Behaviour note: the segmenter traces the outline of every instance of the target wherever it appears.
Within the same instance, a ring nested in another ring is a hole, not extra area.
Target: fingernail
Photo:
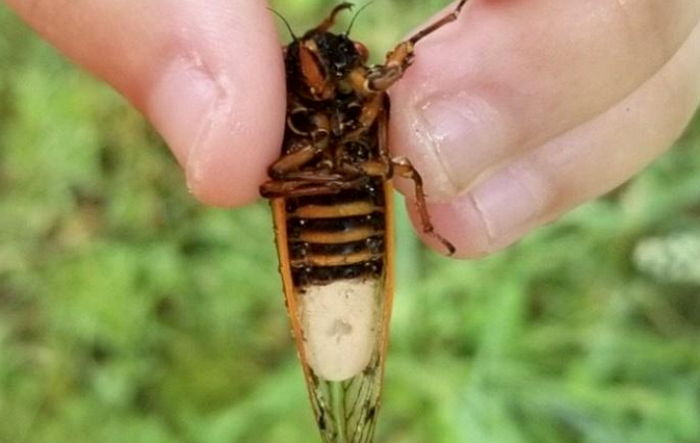
[[[470,187],[481,172],[502,160],[507,154],[511,133],[505,124],[501,113],[487,101],[480,97],[463,92],[448,96],[441,96],[425,100],[420,108],[423,125],[422,132],[430,147],[434,151],[442,169],[458,193]]]
[[[475,205],[486,227],[491,248],[497,248],[511,242],[525,232],[538,218],[544,211],[548,197],[546,189],[541,180],[534,176],[532,172],[524,168],[507,168],[498,172],[470,192]]]
[[[163,73],[152,92],[147,105],[147,112],[150,119],[158,131],[165,140],[183,168],[187,165],[189,156],[209,125],[212,112],[215,108],[220,95],[219,89],[215,81],[209,73],[193,58],[182,57],[174,60]]]

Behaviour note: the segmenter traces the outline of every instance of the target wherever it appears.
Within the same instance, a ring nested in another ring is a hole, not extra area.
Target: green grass
[[[170,442],[197,443],[264,442],[307,443],[316,436],[293,347],[277,278],[268,208],[263,204],[230,211],[201,207],[188,195],[175,162],[141,117],[106,87],[75,69],[21,25],[5,8],[0,8],[0,257],[0,443]],[[588,204],[504,252],[480,261],[453,262],[423,250],[402,218],[399,229],[399,284],[378,441],[409,443],[562,443],[693,443],[700,439],[700,121],[696,119],[674,150],[612,195]],[[364,12],[354,35],[371,35],[370,47],[381,53],[445,1],[382,0]],[[276,7],[300,30],[318,20],[328,9],[320,0],[279,2]],[[401,18],[400,23],[379,24],[384,15]]]

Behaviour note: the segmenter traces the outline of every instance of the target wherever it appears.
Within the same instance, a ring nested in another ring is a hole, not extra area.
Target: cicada
[[[338,34],[331,31],[339,14],[352,8],[350,3],[339,4],[319,25],[293,40],[284,50],[287,85],[287,110],[285,134],[280,158],[269,167],[269,180],[260,187],[261,196],[271,199],[278,254],[286,304],[317,424],[324,442],[360,443],[372,441],[379,406],[392,303],[394,259],[392,209],[392,177],[399,176],[412,180],[423,230],[443,244],[450,254],[454,252],[452,244],[434,231],[426,206],[421,177],[406,158],[392,158],[387,148],[389,97],[386,91],[399,80],[412,63],[416,43],[439,28],[456,20],[467,0],[461,0],[453,12],[398,45],[388,53],[383,64],[368,66],[368,50],[363,44],[350,39],[347,32]]]

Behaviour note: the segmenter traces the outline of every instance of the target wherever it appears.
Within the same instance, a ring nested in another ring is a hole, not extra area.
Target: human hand
[[[162,136],[185,171],[189,188],[196,197],[205,203],[221,206],[241,205],[258,198],[258,187],[266,178],[266,169],[279,155],[284,126],[285,90],[282,55],[272,15],[263,1],[235,0],[112,0],[102,1],[6,0],[32,27],[65,54],[114,87],[145,115]]]
[[[535,228],[561,216],[575,206],[615,188],[668,149],[687,124],[700,103],[700,3],[696,0],[599,0],[584,2],[569,0],[472,0],[457,23],[445,27],[416,47],[416,62],[392,91],[391,149],[410,158],[425,180],[430,212],[437,230],[457,246],[457,256],[472,257],[499,250]],[[402,182],[399,187],[410,193],[410,186]]]
[[[578,204],[614,188],[663,152],[681,132],[700,101],[700,4],[695,0],[599,0],[584,3],[571,0],[472,0],[460,19],[418,44],[416,62],[392,92],[391,148],[394,153],[408,156],[422,174],[431,203],[430,212],[438,231],[457,245],[459,257],[476,256],[502,248],[534,228],[557,217]],[[67,55],[115,87],[151,120],[185,170],[191,191],[203,202],[221,206],[241,205],[257,198],[259,184],[266,179],[266,168],[279,154],[284,118],[284,70],[272,18],[264,3],[239,0],[210,0],[205,8],[196,0],[153,0],[149,2],[73,2],[6,0],[30,24]]]

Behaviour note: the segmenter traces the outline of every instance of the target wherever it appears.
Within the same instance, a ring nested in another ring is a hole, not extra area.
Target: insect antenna
[[[271,8],[266,8],[269,10],[281,19],[285,25],[293,40],[294,41],[298,40],[298,39],[286,18],[281,14],[275,10]]]
[[[348,37],[357,18],[364,9],[365,9],[373,3],[373,0],[371,0],[364,4],[363,6],[359,8],[355,14],[354,14],[346,31],[344,34],[345,37]]]

